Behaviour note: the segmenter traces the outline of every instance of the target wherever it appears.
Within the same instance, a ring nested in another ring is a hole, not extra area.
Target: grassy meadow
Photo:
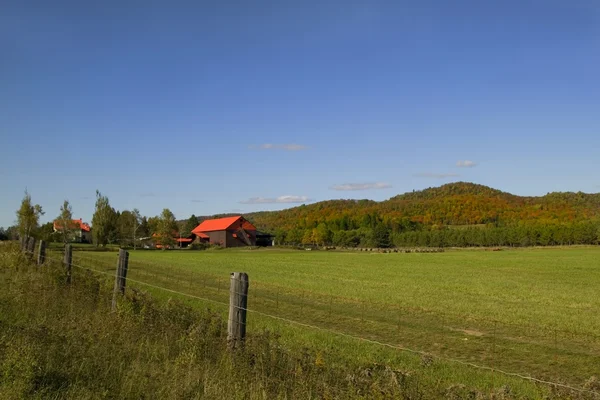
[[[115,311],[111,311],[113,277],[78,268],[74,268],[72,284],[66,284],[64,269],[53,253],[43,267],[38,267],[12,246],[0,246],[0,279],[3,289],[0,293],[0,399],[155,399],[514,399],[595,399],[595,394],[544,385],[419,354],[415,354],[345,336],[282,321],[256,313],[249,315],[250,328],[244,346],[234,352],[227,351],[226,321],[220,301],[219,281],[205,280],[204,294],[218,300],[209,302],[146,286],[147,291],[131,280],[125,297],[120,297]],[[321,313],[315,295],[307,295],[301,309],[311,309],[316,318]],[[158,273],[156,283],[178,282],[182,291],[185,285],[175,274]],[[293,310],[294,304],[281,297],[279,310],[283,313]],[[115,253],[107,255],[98,266],[111,262]],[[187,288],[193,291],[200,290],[193,279]],[[591,380],[587,388],[595,389],[598,382]],[[308,319],[307,313],[300,313],[297,318]],[[145,278],[153,276],[147,269]],[[270,304],[265,298],[263,308]],[[339,320],[335,326],[343,328]]]
[[[286,323],[273,316],[320,328],[333,338],[340,333],[426,353],[439,360],[450,359],[581,387],[589,386],[600,373],[600,298],[597,294],[600,281],[600,247],[504,250],[495,252],[474,250],[401,254],[279,250],[275,249],[202,251],[130,251],[128,285],[148,290],[160,297],[177,297],[177,292],[197,297],[181,299],[197,305],[210,304],[225,313],[228,300],[229,272],[246,271],[250,277],[249,310],[249,329],[285,329]],[[74,264],[110,274],[114,273],[117,255],[112,252],[76,252],[74,256]],[[305,328],[295,335],[302,340],[314,335],[315,329]],[[363,351],[359,340],[345,350],[350,353]],[[137,283],[142,282],[172,290],[165,291]]]

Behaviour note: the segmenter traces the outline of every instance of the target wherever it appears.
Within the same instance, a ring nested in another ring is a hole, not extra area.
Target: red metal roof
[[[211,238],[207,235],[201,232],[194,233],[197,235],[197,236],[203,239],[207,239]]]
[[[190,238],[177,238],[176,241],[179,242],[187,243],[192,242],[192,239]]]
[[[73,226],[74,228],[78,228],[84,231],[89,232],[90,232],[91,228],[88,224],[83,222],[81,218],[77,220],[72,220]],[[59,230],[62,229],[60,222],[62,221],[54,221],[53,226],[55,230]]]
[[[242,216],[234,216],[230,217],[215,219],[205,220],[191,232],[199,236],[199,233],[204,232],[216,231],[227,230],[229,227],[242,218]],[[243,227],[247,230],[257,230],[250,222],[244,220]]]

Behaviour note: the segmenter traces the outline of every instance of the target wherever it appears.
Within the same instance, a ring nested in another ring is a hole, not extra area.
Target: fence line
[[[566,389],[582,393],[586,393],[600,397],[600,393],[596,391],[557,382],[536,378],[532,376],[503,370],[453,358],[441,356],[420,350],[416,350],[408,347],[387,343],[327,328],[274,315],[249,308],[244,308],[235,306],[239,309],[265,317],[300,326],[343,337],[385,347],[418,355],[430,357],[447,362],[459,364],[481,370],[496,372],[505,376],[514,377],[533,382]],[[219,301],[167,288],[127,277],[127,281],[160,290],[190,298],[224,306],[229,307],[229,303]],[[71,262],[71,266],[81,269],[109,276],[114,279],[115,273],[95,269]],[[61,264],[65,261],[51,257],[47,253],[46,260],[56,262]],[[24,252],[30,254],[29,249],[25,249]]]
[[[508,323],[493,319],[479,318],[472,318],[470,315],[465,318],[468,320],[477,322],[482,321],[496,324],[498,323],[507,326],[512,326],[522,328],[534,328],[539,330],[543,330],[543,332],[536,332],[545,334],[556,333],[564,333],[581,338],[592,338],[596,339],[600,338],[598,335],[576,332],[568,330],[545,326],[526,324],[522,324]],[[449,313],[440,313],[441,315],[461,318],[465,319],[464,315]],[[161,276],[161,278],[178,282],[184,282],[180,279],[172,278],[168,276]],[[220,284],[219,276],[214,274],[201,274],[205,277],[207,276],[218,279]],[[394,308],[395,311],[403,311],[405,310],[414,311],[415,309],[411,308]],[[376,302],[367,302],[371,305],[385,305],[389,307],[389,304]],[[438,313],[428,312],[423,313],[434,316],[438,316]],[[158,275],[144,272],[144,273],[158,278]],[[142,282],[140,281],[136,281],[130,278],[127,279],[133,282]],[[103,261],[101,260],[97,260],[86,258],[91,261]],[[583,353],[592,356],[596,356],[595,354],[587,353]],[[81,268],[92,269],[89,266]],[[327,297],[333,298],[333,295],[327,295]],[[111,269],[115,267],[110,266],[106,267]],[[108,275],[114,276],[111,271]],[[343,297],[335,296],[335,297],[343,299]],[[424,311],[420,309],[416,309],[417,311]],[[174,291],[174,293],[179,293],[181,292]],[[190,270],[190,274],[194,273]]]
[[[393,309],[399,312],[407,310],[421,312],[428,315],[437,316],[441,315],[444,316],[456,317],[476,322],[486,322],[496,324],[500,324],[504,326],[511,326],[521,328],[533,328],[539,330],[537,333],[549,334],[552,333],[563,333],[581,338],[589,338],[600,339],[599,335],[578,332],[546,326],[527,324],[520,324],[505,322],[493,319],[480,318],[451,313],[437,313],[425,311],[422,309],[405,307],[395,308],[395,305]],[[206,276],[217,279],[220,286],[219,275],[203,273],[202,276],[206,278]],[[172,278],[168,276],[161,276],[162,279],[173,280],[177,282],[182,282],[181,279]],[[369,301],[369,305],[379,305],[390,306],[386,303],[374,302]],[[82,257],[92,262],[102,261],[104,260],[93,259],[86,257]],[[144,271],[144,274],[151,275],[158,279],[158,275]],[[327,297],[343,299],[343,297],[330,295],[327,295]],[[133,282],[140,282],[129,278],[127,279]],[[595,354],[587,353],[583,353],[592,356],[596,356]],[[110,266],[106,267],[111,269],[115,267]],[[114,276],[111,271],[108,275]],[[83,267],[81,268],[93,269],[89,267]],[[279,292],[277,292],[277,297],[279,296]],[[156,263],[152,265],[158,266]],[[189,274],[193,274],[192,270]],[[218,286],[216,290],[220,290]],[[205,283],[204,287],[206,287],[206,280]]]
[[[589,332],[581,332],[564,328],[560,328],[550,325],[545,325],[526,323],[520,323],[508,322],[493,318],[488,318],[477,316],[454,313],[446,311],[432,310],[420,307],[398,306],[394,307],[400,311],[403,311],[426,314],[426,315],[450,317],[458,318],[476,322],[485,322],[491,324],[500,324],[503,326],[511,326],[519,328],[526,328],[540,332],[551,333],[555,332],[579,337],[592,338],[600,340],[600,334],[596,334]],[[158,264],[153,262],[132,260],[130,263],[134,263],[139,266],[144,266],[149,265],[163,270],[168,268],[172,269],[178,267],[171,265]],[[79,254],[87,252],[78,251],[74,252],[74,256],[93,262],[104,261],[97,258],[82,256]],[[219,275],[202,271],[194,272],[198,276],[209,277],[219,279]],[[389,306],[390,303],[385,303],[378,301],[355,299],[362,303],[366,301],[372,305],[384,306]],[[573,311],[573,308],[567,306],[555,305],[553,307],[558,307]],[[270,285],[275,288],[290,289],[283,286],[275,285]],[[337,296],[330,294],[329,296],[340,299],[344,299],[347,297]],[[117,252],[106,252],[115,255],[116,260]]]

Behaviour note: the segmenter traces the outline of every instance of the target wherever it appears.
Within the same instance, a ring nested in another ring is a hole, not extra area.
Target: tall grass
[[[111,311],[112,282],[85,271],[74,271],[73,283],[67,286],[60,265],[35,266],[13,248],[4,247],[0,251],[0,278],[3,288],[0,292],[0,398],[137,399],[213,399],[360,399],[395,398],[403,399],[458,398],[576,398],[575,394],[555,391],[509,379],[500,384],[489,385],[490,375],[480,374],[481,385],[466,386],[459,381],[448,382],[451,366],[416,357],[399,362],[385,352],[375,353],[375,348],[363,347],[374,353],[368,357],[349,356],[335,348],[346,348],[342,342],[331,339],[328,346],[311,346],[306,343],[290,343],[293,332],[283,328],[284,337],[271,330],[251,329],[244,348],[233,353],[228,352],[226,342],[226,322],[221,312],[209,308],[189,307],[172,298],[156,298],[139,289],[129,288],[125,298],[120,299],[116,313]]]

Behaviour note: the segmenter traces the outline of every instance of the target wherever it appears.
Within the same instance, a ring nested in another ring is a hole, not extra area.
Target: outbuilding
[[[225,247],[233,247],[256,246],[256,227],[251,223],[241,216],[234,216],[223,218],[205,220],[191,232],[196,235],[198,240]]]

